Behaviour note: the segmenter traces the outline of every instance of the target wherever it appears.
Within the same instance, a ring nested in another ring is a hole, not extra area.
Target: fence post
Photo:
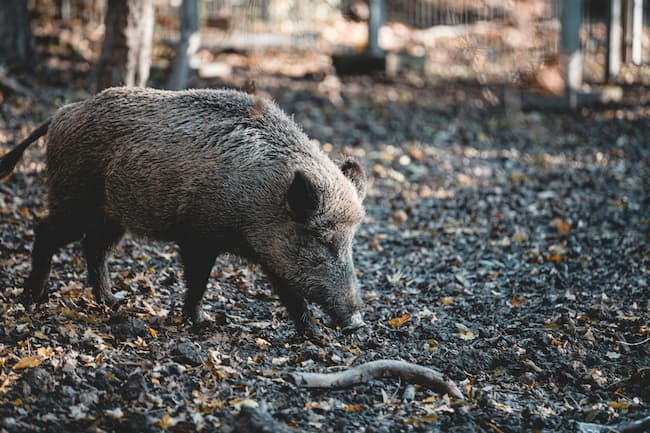
[[[183,0],[180,7],[180,16],[181,24],[180,39],[176,50],[176,54],[168,84],[168,88],[172,90],[180,90],[187,87],[191,57],[195,54],[198,49],[200,44],[199,21],[199,0]]]
[[[640,65],[642,62],[642,48],[643,26],[643,0],[633,0],[632,21],[632,62],[636,65]]]
[[[611,4],[609,13],[608,34],[608,51],[606,69],[606,81],[609,81],[617,77],[620,71],[620,67],[622,62],[622,47],[623,43],[622,20],[622,0],[610,0]]]
[[[574,109],[577,105],[577,93],[582,85],[583,63],[580,40],[580,29],[582,21],[583,0],[563,0],[561,14],[561,38],[562,56],[564,63],[566,78],[566,92],[569,104]]]
[[[378,36],[379,38],[379,30],[383,24],[385,17],[385,0],[369,0],[370,11],[370,15],[368,23],[368,51],[371,55],[376,56],[382,55],[382,51],[379,45]]]

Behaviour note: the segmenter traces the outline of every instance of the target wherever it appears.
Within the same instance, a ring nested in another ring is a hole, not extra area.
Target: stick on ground
[[[289,378],[298,386],[310,388],[344,388],[367,382],[372,379],[389,377],[402,379],[408,382],[414,383],[428,387],[440,394],[444,394],[461,399],[463,395],[454,382],[444,377],[441,373],[426,367],[398,360],[378,360],[359,365],[343,371],[332,373],[314,373],[294,372],[289,374]]]
[[[650,430],[650,416],[634,421],[628,423],[620,424],[616,427],[616,431],[620,433],[639,433],[646,432]]]

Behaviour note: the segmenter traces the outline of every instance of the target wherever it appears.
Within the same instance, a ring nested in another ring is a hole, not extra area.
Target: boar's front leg
[[[201,300],[207,287],[207,284],[213,264],[216,259],[217,254],[213,249],[199,247],[189,243],[180,245],[182,259],[184,267],[184,278],[186,285],[186,294],[183,309],[183,316],[196,326],[203,321],[201,310]]]
[[[296,294],[281,284],[277,284],[273,283],[283,305],[285,306],[290,317],[294,323],[298,332],[308,338],[317,338],[322,336],[322,333],[312,320],[312,315],[304,298]]]
[[[96,301],[102,303],[109,305],[114,305],[117,300],[111,292],[111,288],[106,261],[111,250],[119,241],[124,233],[124,229],[118,224],[102,218],[99,222],[90,226],[82,243],[83,251],[87,263],[88,279],[93,291],[93,295]]]

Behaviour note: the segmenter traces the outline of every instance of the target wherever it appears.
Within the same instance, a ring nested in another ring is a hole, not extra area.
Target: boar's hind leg
[[[88,281],[92,288],[94,297],[97,302],[104,303],[108,305],[112,305],[116,303],[116,299],[111,292],[111,286],[108,275],[108,270],[106,262],[108,256],[111,250],[119,241],[124,233],[124,229],[118,224],[102,219],[101,221],[91,226],[87,232],[86,236],[83,241],[83,251],[87,263],[88,275]]]
[[[209,248],[201,248],[194,245],[181,244],[180,249],[182,259],[184,267],[184,277],[186,285],[186,294],[183,309],[183,315],[194,324],[198,324],[202,321],[201,308],[201,300],[207,287],[208,279],[217,254]]]
[[[79,224],[75,224],[61,218],[57,218],[51,215],[39,223],[35,229],[35,239],[32,251],[32,266],[30,274],[24,283],[23,303],[26,307],[33,303],[43,303],[47,298],[46,284],[50,272],[52,255],[61,247],[82,237],[83,233],[83,227]]]

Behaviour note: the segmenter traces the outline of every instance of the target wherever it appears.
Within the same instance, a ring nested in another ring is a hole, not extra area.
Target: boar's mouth
[[[306,298],[310,301],[320,306],[330,318],[332,322],[327,325],[333,328],[338,326],[346,333],[351,333],[358,329],[366,326],[361,314],[359,305],[344,296],[338,296],[329,294],[328,290],[323,287],[318,287],[314,292],[306,293]]]
[[[316,304],[321,307],[331,320],[328,326],[334,328],[338,325],[342,328],[343,332],[349,333],[366,326],[364,321],[358,308],[348,306],[340,297],[331,296],[325,287],[306,287],[292,283],[288,280],[267,271],[267,276],[284,303],[292,300],[288,299],[294,297],[293,302],[306,302]]]

